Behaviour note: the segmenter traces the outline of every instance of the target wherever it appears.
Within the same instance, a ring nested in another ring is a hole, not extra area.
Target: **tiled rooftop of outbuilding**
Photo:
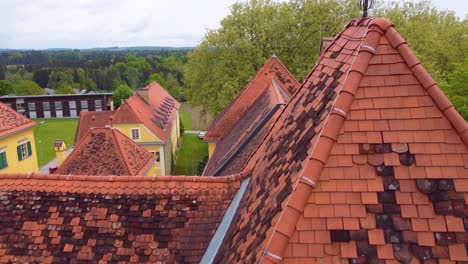
[[[116,129],[108,128],[91,128],[87,132],[66,159],[59,167],[57,171],[58,174],[89,175],[143,175],[150,167],[154,162],[155,156],[134,142]]]
[[[204,175],[216,176],[223,175],[229,175],[241,172],[247,161],[257,148],[265,136],[267,135],[288,99],[284,97],[280,90],[279,84],[272,81],[264,91],[246,112],[240,117],[238,122],[232,127],[230,131],[226,131],[224,137],[216,145],[216,147],[205,168]]]
[[[468,260],[466,253],[468,222],[468,126],[416,58],[403,39],[386,19],[352,20],[332,43],[291,100],[267,137],[246,166],[246,170],[252,178],[216,259],[220,263],[246,262],[251,263],[313,263],[317,262],[338,263],[345,261],[352,263],[379,263],[437,261],[443,263]]]
[[[76,131],[75,140],[76,145],[85,135],[89,129],[94,128],[104,127],[109,124],[111,116],[116,112],[114,111],[92,111],[88,112],[80,112],[78,124]]]
[[[45,175],[5,175],[0,175],[0,263],[48,263],[97,262],[155,263],[159,262],[174,263],[199,263],[206,248],[233,196],[239,187],[239,177],[211,177],[159,176],[155,177],[131,176],[114,177],[110,176],[87,176]]]
[[[232,129],[246,112],[250,109],[257,100],[270,85],[273,79],[281,88],[286,101],[297,91],[299,84],[292,74],[287,69],[274,54],[257,73],[254,78],[250,81],[230,104],[213,120],[208,129],[205,138],[206,141],[219,141],[228,133],[232,131]]]
[[[30,127],[34,126],[36,123],[4,104],[0,102],[0,137],[3,137]]]

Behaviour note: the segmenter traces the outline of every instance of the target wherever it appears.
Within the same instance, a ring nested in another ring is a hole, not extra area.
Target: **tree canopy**
[[[117,108],[121,105],[123,101],[133,95],[133,91],[128,85],[122,84],[121,84],[114,90],[113,95],[114,106]]]
[[[197,48],[188,55],[189,60],[185,68],[185,84],[192,102],[202,104],[207,111],[213,114],[219,113],[249,81],[274,52],[298,80],[303,79],[318,59],[321,40],[324,36],[331,37],[336,35],[351,18],[362,17],[354,0],[291,0],[287,2],[278,2],[270,0],[251,0],[244,2],[238,2],[232,6],[230,14],[221,21],[221,27],[216,30],[209,30]],[[454,69],[454,65],[464,59],[468,48],[466,19],[462,22],[453,12],[437,10],[428,0],[416,3],[395,1],[385,4],[378,2],[371,12],[371,16],[384,16],[393,21],[396,27],[412,48],[428,70],[440,84],[448,85],[450,72]],[[461,105],[455,105],[459,110]]]
[[[42,95],[44,92],[42,88],[36,83],[33,81],[26,80],[22,80],[17,82],[14,86],[14,93],[17,95]]]

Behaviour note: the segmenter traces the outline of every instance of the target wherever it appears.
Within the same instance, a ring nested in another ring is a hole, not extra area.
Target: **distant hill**
[[[147,50],[154,51],[158,51],[181,50],[191,50],[195,48],[193,47],[170,47],[150,46],[146,46],[124,47],[120,47],[116,46],[114,47],[91,48],[82,49],[62,48],[35,49],[8,49],[0,48],[0,52],[16,52],[36,50],[37,51],[72,51],[76,50],[83,51],[143,51]]]

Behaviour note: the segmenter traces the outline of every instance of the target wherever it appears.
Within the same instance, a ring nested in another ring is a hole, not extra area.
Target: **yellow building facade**
[[[35,123],[2,103],[0,103],[0,128],[0,173],[27,173],[38,172],[38,162],[36,153],[36,149],[33,130]]]

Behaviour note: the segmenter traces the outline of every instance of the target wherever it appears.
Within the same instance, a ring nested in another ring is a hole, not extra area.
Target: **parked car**
[[[202,139],[206,136],[206,132],[200,132],[198,135],[199,138]]]

